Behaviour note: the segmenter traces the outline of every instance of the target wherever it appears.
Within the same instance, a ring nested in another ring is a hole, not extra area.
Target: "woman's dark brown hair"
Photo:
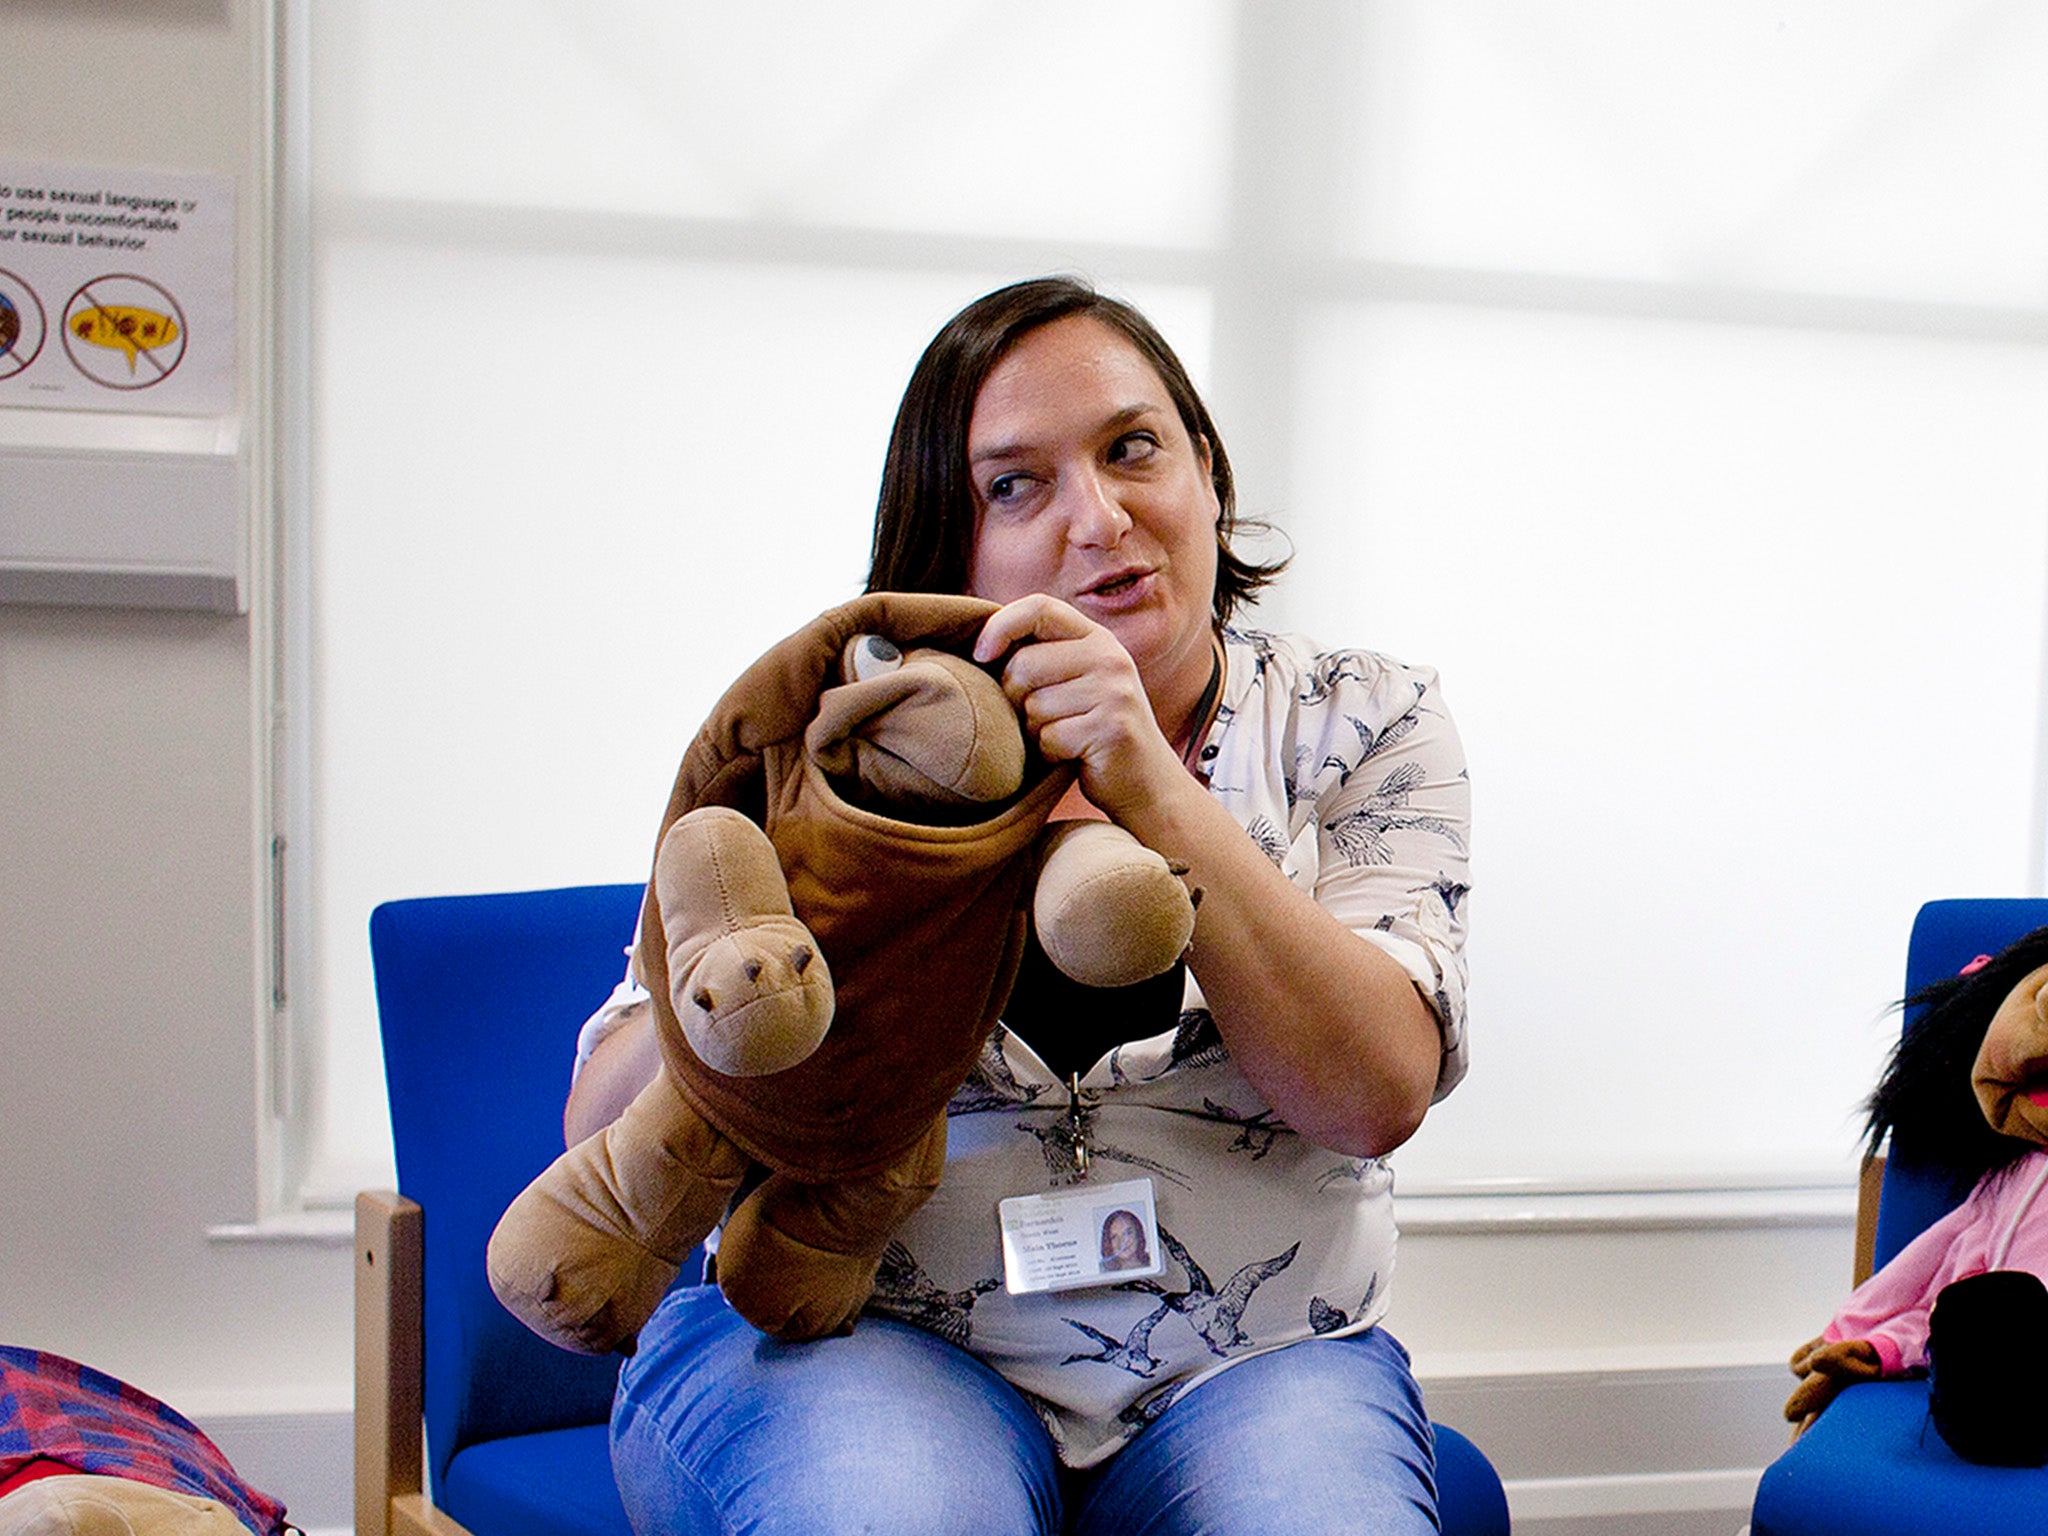
[[[1002,357],[1023,335],[1075,314],[1088,316],[1118,331],[1147,359],[1165,386],[1191,439],[1208,443],[1211,473],[1221,512],[1213,617],[1221,624],[1280,573],[1287,560],[1255,565],[1232,552],[1230,538],[1239,527],[1230,464],[1219,433],[1183,366],[1164,339],[1139,311],[1073,277],[1059,276],[1016,283],[979,298],[948,321],[925,350],[907,386],[894,424],[881,483],[867,591],[965,592],[978,512],[967,468],[969,427],[979,390]]]

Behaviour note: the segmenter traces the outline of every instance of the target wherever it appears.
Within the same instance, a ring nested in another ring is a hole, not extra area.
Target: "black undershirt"
[[[1178,962],[1163,974],[1125,987],[1091,989],[1058,972],[1033,935],[1028,943],[1003,1019],[1006,1025],[1026,1042],[1063,1082],[1088,1071],[1104,1054],[1121,1044],[1157,1035],[1177,1027],[1185,988],[1185,962]]]
[[[1031,932],[1019,971],[1003,1016],[1004,1023],[1030,1046],[1063,1082],[1082,1074],[1118,1045],[1154,1036],[1178,1027],[1186,982],[1186,960],[1179,960],[1163,974],[1119,988],[1091,988],[1072,980],[1054,966]],[[1208,775],[1196,766],[1195,756],[1213,721],[1223,679],[1223,651],[1220,639],[1214,641],[1211,675],[1193,713],[1194,727],[1182,754],[1186,764],[1206,786]]]

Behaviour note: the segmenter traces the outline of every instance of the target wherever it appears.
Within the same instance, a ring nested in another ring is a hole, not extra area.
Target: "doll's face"
[[[1972,1081],[1978,1102],[1991,1126],[2002,1134],[2048,1145],[2048,965],[2028,974],[2003,1001],[1992,1020],[1973,1068]]]

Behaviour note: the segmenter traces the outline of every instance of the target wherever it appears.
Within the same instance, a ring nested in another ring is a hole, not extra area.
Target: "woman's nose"
[[[1066,477],[1061,490],[1068,503],[1068,537],[1071,542],[1087,547],[1112,547],[1131,528],[1132,521],[1100,474],[1091,468]]]

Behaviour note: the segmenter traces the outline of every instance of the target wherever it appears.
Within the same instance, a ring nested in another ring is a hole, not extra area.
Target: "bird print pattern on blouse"
[[[1221,1064],[1228,1059],[1228,1054],[1212,1016],[1207,1008],[1189,1008],[1181,1012],[1168,1053],[1167,1071],[1204,1068]],[[1145,1060],[1151,1055],[1146,1042],[1127,1042],[1112,1050],[1109,1063],[1112,1085],[1121,1086],[1147,1078],[1158,1070],[1155,1065],[1150,1072],[1134,1072],[1130,1066],[1131,1053],[1135,1048]]]
[[[1396,853],[1386,834],[1391,831],[1418,830],[1443,838],[1460,851],[1464,849],[1463,835],[1441,818],[1407,809],[1412,792],[1425,781],[1425,772],[1419,764],[1408,763],[1395,768],[1381,782],[1362,807],[1330,820],[1325,827],[1338,851],[1352,864],[1391,864]]]
[[[1164,1225],[1159,1232],[1162,1246],[1186,1278],[1186,1288],[1172,1292],[1151,1279],[1129,1281],[1119,1288],[1159,1295],[1165,1306],[1186,1320],[1215,1356],[1227,1356],[1231,1350],[1252,1342],[1240,1326],[1245,1312],[1259,1286],[1291,1265],[1300,1247],[1299,1240],[1275,1257],[1243,1264],[1219,1290],[1213,1286],[1207,1274]]]
[[[1283,865],[1289,849],[1289,843],[1283,831],[1267,817],[1259,816],[1252,821],[1246,830],[1252,841],[1276,868]]]
[[[1034,1102],[1049,1090],[1045,1084],[1027,1086],[1019,1082],[1006,1057],[1005,1046],[1012,1034],[1004,1024],[997,1022],[984,1040],[980,1054],[966,1081],[955,1092],[947,1107],[948,1116],[972,1114],[994,1109],[1006,1109]]]
[[[1312,1333],[1319,1336],[1348,1327],[1354,1314],[1332,1305],[1319,1295],[1312,1295],[1308,1303],[1307,1318]],[[1376,1271],[1372,1276],[1355,1315],[1363,1315],[1370,1307],[1378,1292],[1380,1277]]]
[[[1167,1361],[1150,1353],[1148,1346],[1153,1330],[1173,1309],[1164,1302],[1137,1322],[1123,1339],[1119,1340],[1087,1323],[1064,1315],[1061,1320],[1099,1345],[1095,1352],[1071,1353],[1063,1363],[1068,1366],[1090,1362],[1109,1364],[1142,1378],[1149,1378]]]
[[[1114,1163],[1151,1172],[1181,1188],[1192,1187],[1185,1174],[1165,1164],[1116,1145],[1095,1140],[1093,1131],[1096,1109],[1084,1104],[1046,1127],[1019,1120],[1015,1128],[1036,1138],[1040,1143],[1048,1176],[1055,1187],[1068,1187],[1083,1180],[1080,1150],[1085,1145],[1091,1170],[1097,1163]]]
[[[1125,1431],[1124,1438],[1128,1439],[1154,1420],[1175,1402],[1187,1385],[1186,1381],[1173,1381],[1138,1397],[1117,1414],[1116,1421]]]
[[[876,1275],[875,1286],[866,1307],[867,1312],[917,1326],[963,1348],[971,1342],[973,1306],[980,1297],[994,1290],[1001,1282],[995,1277],[984,1278],[961,1290],[948,1291],[935,1284],[902,1241],[892,1241],[885,1250]]]
[[[1250,1116],[1243,1115],[1227,1106],[1205,1097],[1203,1101],[1204,1110],[1213,1118],[1238,1128],[1238,1134],[1227,1150],[1231,1152],[1248,1151],[1253,1161],[1261,1160],[1269,1153],[1280,1138],[1297,1134],[1272,1109],[1264,1109]]]
[[[1384,1174],[1385,1165],[1381,1159],[1367,1158],[1351,1158],[1327,1170],[1317,1178],[1316,1185],[1319,1190],[1325,1190],[1342,1183],[1364,1183],[1369,1176]]]

